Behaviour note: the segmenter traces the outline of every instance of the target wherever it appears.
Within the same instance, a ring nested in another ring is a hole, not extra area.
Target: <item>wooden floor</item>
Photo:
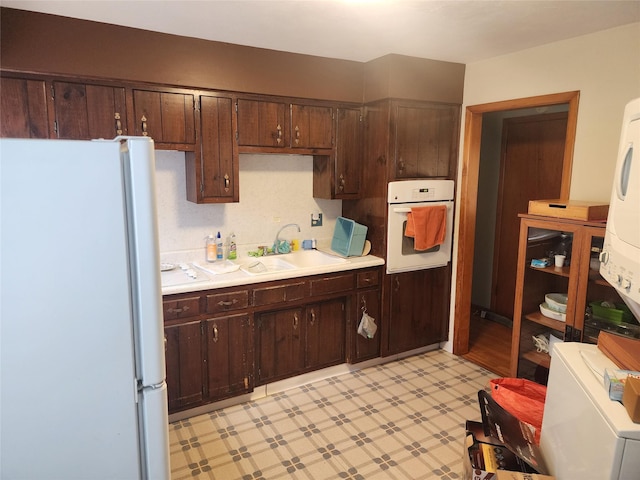
[[[510,354],[512,329],[509,327],[497,322],[481,318],[472,314],[471,319],[470,331],[469,352],[462,357],[489,370],[498,375],[504,377],[510,376]]]

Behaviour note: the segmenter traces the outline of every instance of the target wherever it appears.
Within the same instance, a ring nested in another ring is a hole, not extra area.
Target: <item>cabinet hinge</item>
[[[234,106],[236,114],[238,111],[238,102],[236,101]]]
[[[50,87],[51,93],[51,98],[54,99],[55,99],[55,89],[53,83]]]
[[[203,196],[204,196],[205,190],[204,182],[201,182],[200,187],[200,195]]]
[[[197,101],[194,97],[193,103],[193,107],[194,111],[199,112],[201,107],[201,99],[197,99]]]
[[[58,133],[58,124],[57,120],[54,120],[54,131],[57,135]]]
[[[362,114],[360,114],[359,119],[360,122],[363,122],[364,120],[364,115]]]
[[[236,142],[239,138],[239,134],[237,130],[235,133],[235,136]]]

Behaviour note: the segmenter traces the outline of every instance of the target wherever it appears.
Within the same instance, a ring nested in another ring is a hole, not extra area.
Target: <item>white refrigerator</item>
[[[81,141],[0,139],[0,479],[166,479],[170,478],[167,407],[155,187],[155,163],[152,139],[129,137],[112,140]]]

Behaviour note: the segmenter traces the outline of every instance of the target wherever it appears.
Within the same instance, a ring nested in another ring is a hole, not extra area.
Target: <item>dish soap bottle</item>
[[[223,245],[221,235],[219,231],[218,231],[216,239],[216,259],[219,260],[223,260],[224,257],[223,252]]]
[[[214,236],[215,235],[211,234],[206,237],[206,262],[215,262],[217,257],[217,247]]]
[[[237,250],[235,234],[231,233],[229,237],[229,242],[228,253],[227,257],[229,260],[233,260],[237,259]]]

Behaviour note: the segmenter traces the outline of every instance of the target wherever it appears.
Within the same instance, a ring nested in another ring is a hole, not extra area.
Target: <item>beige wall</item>
[[[466,106],[539,95],[580,90],[578,119],[570,194],[570,199],[609,202],[623,114],[625,104],[632,99],[640,97],[640,22],[628,25],[479,62],[467,64],[464,88],[463,113]]]
[[[460,156],[463,150],[465,110],[467,106],[569,91],[580,91],[578,118],[570,194],[572,200],[600,201],[609,203],[624,107],[630,100],[640,97],[640,22],[542,46],[466,65],[460,141]],[[456,284],[456,272],[454,267],[452,283],[451,312],[449,339],[442,347],[452,351],[454,305]],[[458,238],[454,242],[453,264],[457,261]],[[461,155],[458,172],[462,174]]]

